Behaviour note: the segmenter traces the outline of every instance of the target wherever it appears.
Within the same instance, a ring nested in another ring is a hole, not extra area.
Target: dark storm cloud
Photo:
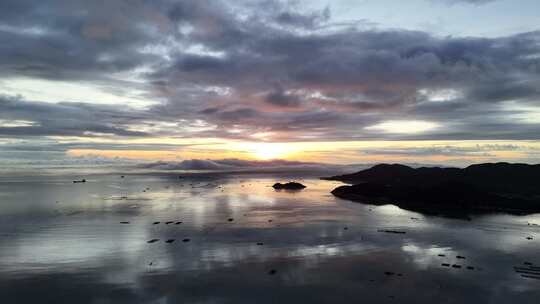
[[[134,68],[143,62],[151,62],[155,59],[151,55],[138,52],[138,48],[158,39],[159,35],[152,35],[150,28],[159,26],[151,16],[151,11],[144,6],[143,1],[107,1],[97,2],[56,0],[52,1],[7,0],[0,3],[0,41],[10,41],[1,45],[0,52],[0,63],[2,74],[7,75],[15,72],[19,76],[43,77],[49,79],[83,79],[106,78],[108,73]]]
[[[421,32],[399,31],[362,31],[349,29],[322,34],[314,33],[300,35],[268,26],[248,25],[238,22],[236,28],[243,28],[245,33],[258,31],[265,34],[254,36],[247,42],[240,38],[235,45],[235,49],[222,49],[225,56],[208,61],[216,64],[198,65],[197,76],[187,74],[193,71],[179,69],[167,71],[169,77],[183,80],[191,78],[214,85],[234,87],[239,95],[222,98],[228,106],[242,105],[242,101],[232,99],[245,99],[256,105],[255,93],[270,89],[275,82],[284,83],[283,88],[270,94],[262,101],[280,106],[299,105],[299,99],[308,100],[303,109],[307,112],[327,111],[331,112],[350,111],[359,112],[357,126],[363,125],[362,121],[372,121],[374,116],[382,119],[404,111],[404,107],[418,106],[422,101],[418,96],[418,89],[455,89],[466,95],[462,100],[464,104],[479,102],[496,103],[517,98],[523,101],[535,101],[537,96],[538,70],[538,33],[531,33],[496,39],[468,38],[437,38]],[[311,90],[322,94],[324,98],[310,96],[284,95],[285,90]],[[302,119],[305,113],[291,113],[287,111],[282,114],[291,117],[291,122]],[[284,120],[269,121],[268,129],[278,129]],[[450,114],[463,105],[453,102],[454,108],[448,108]],[[468,137],[481,138],[483,134],[473,134]],[[458,118],[462,121],[467,117],[455,116],[447,119]],[[402,120],[414,117],[401,115]],[[227,46],[233,43],[219,43]],[[500,135],[513,137],[506,133]]]
[[[512,111],[502,106],[508,102],[527,107],[540,107],[540,31],[498,38],[439,37],[420,31],[368,29],[354,23],[333,24],[330,9],[308,10],[298,4],[276,1],[111,1],[102,2],[72,1],[7,1],[0,2],[0,41],[11,41],[0,46],[0,77],[8,79],[14,75],[51,80],[60,79],[94,83],[120,95],[134,87],[142,90],[145,97],[159,103],[142,110],[132,110],[129,104],[103,105],[79,103],[44,104],[36,102],[2,99],[0,117],[5,120],[28,120],[36,123],[30,126],[0,127],[0,134],[7,137],[64,135],[93,136],[104,134],[115,136],[155,136],[251,138],[256,132],[274,132],[274,139],[287,140],[430,139],[538,139],[540,131],[539,123],[521,121],[512,117],[527,114],[524,109]],[[440,128],[419,134],[385,134],[364,128],[388,120],[424,120],[438,123]],[[145,68],[142,82],[122,81],[111,76],[116,73],[131,73],[138,68]],[[446,89],[460,93],[446,100],[434,102],[435,96]],[[148,121],[179,124],[161,131]],[[205,128],[181,128],[182,124],[213,126]],[[149,128],[132,128],[141,122]],[[461,1],[480,4],[485,1]]]
[[[29,122],[29,125],[13,126],[4,126],[0,124],[0,135],[7,137],[36,136],[86,136],[90,137],[107,135],[128,136],[134,136],[138,137],[150,135],[143,132],[131,131],[126,128],[128,124],[143,119],[144,115],[135,112],[123,111],[116,107],[100,105],[79,103],[59,103],[55,104],[25,101],[14,97],[0,96],[0,119],[7,121],[22,121]]]
[[[295,95],[284,92],[282,88],[276,88],[276,90],[270,93],[266,96],[265,101],[270,104],[281,107],[295,107],[299,106],[301,101],[299,97]]]
[[[295,27],[306,28],[310,29],[318,26],[326,22],[330,19],[330,10],[327,6],[323,11],[319,12],[314,12],[306,15],[301,13],[288,11],[279,13],[275,17],[276,23],[283,25]]]

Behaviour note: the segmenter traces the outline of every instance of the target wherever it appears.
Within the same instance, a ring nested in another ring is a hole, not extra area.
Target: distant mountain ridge
[[[436,213],[442,210],[447,211],[472,213],[492,210],[507,211],[518,213],[531,213],[540,212],[540,165],[500,163],[475,164],[462,169],[457,168],[423,167],[415,169],[404,165],[396,164],[381,164],[356,173],[331,177],[323,179],[343,181],[355,185],[338,187],[331,192],[338,197],[353,200],[374,203],[386,203],[391,202],[401,207],[418,211]]]
[[[360,171],[356,173],[329,177],[323,179],[343,181],[347,183],[356,184],[366,182],[372,182],[406,186],[430,186],[446,182],[456,181],[475,186],[488,191],[527,194],[540,194],[540,164],[535,165],[523,164],[514,164],[502,162],[500,163],[493,163],[477,164],[469,166],[463,169],[457,168],[426,167],[412,168],[408,166],[397,164],[380,164],[368,169]]]

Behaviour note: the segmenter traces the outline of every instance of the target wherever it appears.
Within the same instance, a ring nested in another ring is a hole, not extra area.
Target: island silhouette
[[[399,164],[381,164],[356,173],[323,178],[324,179],[341,181],[352,185],[336,187],[331,193],[337,197],[353,201],[378,205],[385,204],[393,204],[404,209],[429,214],[455,216],[483,213],[503,212],[515,214],[528,214],[540,212],[540,165],[501,163],[485,163],[462,168],[425,167],[415,168]]]
[[[289,190],[296,191],[304,189],[306,186],[302,184],[297,182],[293,182],[281,183],[277,182],[279,183],[275,183],[272,187],[277,190]]]

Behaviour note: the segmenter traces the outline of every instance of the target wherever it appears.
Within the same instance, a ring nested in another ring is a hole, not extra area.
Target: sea
[[[317,176],[303,175],[237,173],[219,174],[181,174],[176,172],[83,174],[61,172],[53,174],[4,174],[0,176],[0,303],[346,303],[540,303],[540,215],[485,214],[464,218],[429,216],[401,209],[393,205],[380,206],[338,199],[329,192],[341,182],[320,180]],[[291,180],[299,181],[308,187],[301,191],[273,190],[272,184]],[[85,183],[72,183],[85,178]]]

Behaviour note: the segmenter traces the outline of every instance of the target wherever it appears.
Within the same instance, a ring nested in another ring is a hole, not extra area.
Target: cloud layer
[[[0,108],[0,138],[73,137],[111,139],[166,137],[185,138],[210,138],[275,141],[438,140],[539,140],[540,133],[540,32],[529,32],[498,38],[466,37],[440,37],[424,32],[395,29],[385,30],[369,25],[366,21],[334,22],[331,8],[307,9],[301,2],[204,0],[200,1],[134,1],[116,0],[103,2],[6,0],[0,3],[0,41],[11,41],[0,47]],[[92,88],[116,96],[148,101],[148,105],[114,100],[95,100],[90,96],[81,95],[78,103],[60,99],[53,103],[39,100],[39,88],[28,87],[21,91],[7,90],[22,79],[38,79],[51,84],[45,90],[54,90],[54,83],[65,82]],[[438,126],[426,129],[406,129],[412,123]],[[376,127],[393,123],[399,131]],[[489,1],[459,1],[480,4]]]

